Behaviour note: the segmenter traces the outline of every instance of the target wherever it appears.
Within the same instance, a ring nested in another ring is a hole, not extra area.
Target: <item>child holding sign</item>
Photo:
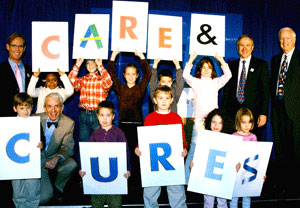
[[[171,111],[177,113],[177,104],[178,102],[184,86],[184,83],[182,69],[178,61],[174,59],[173,62],[175,66],[176,70],[176,79],[174,84],[173,82],[173,78],[172,71],[168,69],[163,69],[159,72],[158,81],[157,78],[157,70],[160,59],[155,59],[152,66],[152,73],[151,78],[149,84],[150,93],[150,97],[153,103],[154,93],[155,89],[159,86],[165,85],[171,88],[174,97],[171,106]]]
[[[254,127],[254,118],[252,113],[250,109],[243,107],[237,111],[235,122],[235,129],[237,130],[233,135],[241,136],[243,137],[243,141],[257,141],[257,139],[256,135],[250,132]],[[245,208],[249,208],[251,205],[251,198],[249,197],[243,197],[242,202],[242,207]],[[231,202],[230,203],[230,208],[237,208],[238,206],[238,197],[233,197]]]
[[[109,101],[102,101],[98,107],[98,112],[97,117],[100,124],[100,128],[95,131],[91,136],[89,140],[91,142],[127,142],[124,133],[120,129],[115,127],[112,123],[115,115],[114,110],[114,104]],[[122,201],[122,195],[91,195],[91,201],[92,207],[104,207],[104,204],[107,203],[109,207],[121,207]],[[127,145],[127,172],[123,176],[128,179],[130,175],[130,158],[128,149]],[[80,170],[79,173],[82,178],[86,174],[84,171]]]
[[[102,59],[90,60],[86,60],[86,67],[88,74],[82,77],[78,78],[79,69],[82,64],[84,60],[80,57],[77,61],[69,75],[69,78],[75,90],[76,91],[80,91],[79,107],[80,111],[79,118],[79,141],[88,141],[90,136],[95,130],[99,128],[99,124],[97,118],[97,107],[100,102],[105,100],[112,85],[112,81],[110,75],[105,69],[102,63]]]
[[[58,82],[58,78],[55,73],[48,73],[46,77],[45,83],[45,87],[41,86],[38,88],[36,88],[36,85],[39,79],[40,72],[40,68],[37,72],[34,72],[30,80],[27,91],[28,94],[33,97],[38,97],[37,108],[36,113],[40,113],[44,112],[44,103],[45,97],[49,94],[53,92],[57,92],[62,96],[64,101],[71,96],[74,92],[74,90],[72,85],[69,79],[65,73],[66,72],[61,72],[58,68],[57,70],[61,80],[65,88],[59,86]]]
[[[157,125],[166,124],[181,124],[182,128],[183,148],[182,157],[185,157],[187,153],[187,144],[185,139],[185,135],[181,118],[179,115],[171,111],[170,112],[170,107],[173,100],[172,89],[167,86],[160,86],[155,90],[153,99],[155,104],[158,106],[156,112],[153,112],[146,116],[144,123],[145,126]],[[173,208],[186,208],[186,198],[184,185],[175,185],[171,186],[167,186],[167,189],[170,206]],[[152,187],[144,187],[144,200],[145,208],[149,208],[158,207],[158,203],[157,201],[160,195],[161,190],[161,186],[154,186]],[[141,153],[138,147],[135,150],[136,155],[141,156]]]
[[[12,180],[13,196],[13,201],[16,207],[38,207],[38,206],[40,202],[40,179],[19,179],[17,180]],[[33,101],[31,97],[26,93],[18,93],[14,96],[13,105],[13,109],[18,115],[18,117],[24,118],[28,118],[31,114],[31,113],[33,106]],[[37,148],[43,149],[43,143],[39,142],[37,146]],[[40,134],[43,135],[43,133]]]
[[[224,132],[228,131],[227,123],[225,119],[225,115],[222,111],[218,109],[214,109],[214,110],[210,112],[205,120],[205,129],[210,130],[217,132]],[[217,207],[220,208],[227,208],[227,200],[223,198],[213,196],[204,194],[204,207],[207,208],[213,208],[214,206],[214,201],[216,197],[216,199],[218,204]],[[191,160],[190,164],[189,164],[191,169],[193,166],[193,160]],[[189,155],[190,153],[192,158],[194,154],[194,150],[192,153],[190,150]]]
[[[137,82],[139,76],[138,67],[134,64],[126,64],[123,74],[126,84],[122,83],[119,79],[115,71],[115,63],[116,57],[119,53],[119,51],[113,51],[110,60],[108,64],[108,70],[111,76],[114,83],[114,88],[117,94],[119,105],[119,127],[124,131],[125,135],[128,140],[129,149],[131,156],[132,172],[132,176],[130,181],[130,189],[139,188],[140,178],[139,162],[137,157],[134,154],[134,150],[137,144],[137,126],[141,126],[143,121],[142,110],[142,106],[143,98],[145,94],[151,75],[149,64],[145,58],[143,53],[135,52],[135,55],[140,58],[140,63],[142,68],[143,76],[140,83]],[[141,190],[130,190],[136,192]]]
[[[215,57],[220,63],[224,74],[218,78],[213,61],[209,57],[205,57],[200,60],[196,66],[195,77],[193,77],[190,73],[193,66],[192,62],[196,59],[197,55],[196,53],[191,54],[189,60],[186,65],[183,73],[183,77],[193,90],[195,95],[194,110],[195,117],[194,122],[191,145],[186,161],[185,167],[186,175],[186,183],[188,183],[190,173],[189,166],[196,144],[197,132],[198,129],[204,129],[204,124],[205,118],[213,109],[218,108],[218,91],[228,82],[232,75],[227,63],[226,63],[222,57],[216,55]]]

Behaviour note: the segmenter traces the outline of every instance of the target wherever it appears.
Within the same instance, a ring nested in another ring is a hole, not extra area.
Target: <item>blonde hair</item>
[[[164,85],[162,86],[158,86],[155,90],[154,94],[154,98],[156,98],[158,94],[159,93],[163,93],[170,94],[172,99],[173,97],[172,89],[169,87]]]
[[[239,109],[236,114],[235,123],[235,128],[237,131],[240,130],[240,127],[242,116],[249,116],[251,124],[251,129],[250,129],[251,131],[254,127],[254,117],[250,109],[246,108],[247,107],[243,107]]]

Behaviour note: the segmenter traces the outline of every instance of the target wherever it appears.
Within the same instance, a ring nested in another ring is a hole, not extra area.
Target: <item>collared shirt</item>
[[[246,71],[246,78],[247,80],[247,76],[249,69],[250,61],[252,56],[251,54],[248,58],[244,59],[242,59],[241,57],[239,63],[238,75],[237,88],[237,92],[238,90],[240,79],[240,77],[242,72],[243,62],[245,60],[246,61],[245,65]]]
[[[55,125],[51,125],[48,129],[48,127],[47,123],[50,122],[58,122],[58,118],[54,121],[50,120],[48,116],[46,120],[45,133],[44,131],[45,135],[45,151],[47,151],[48,146],[50,142],[52,136],[55,129]]]
[[[116,127],[113,125],[107,132],[106,130],[101,128],[101,127],[94,132],[92,134],[89,139],[89,142],[124,142],[126,143],[127,161],[127,170],[131,171],[129,170],[131,169],[130,162],[130,155],[126,138],[124,132],[120,129]]]
[[[20,70],[22,78],[23,89],[25,89],[25,68],[23,62],[22,64],[22,60],[18,65],[19,70]],[[9,58],[8,57],[8,61],[11,67],[14,74],[15,74],[16,70],[16,66],[17,64],[14,62]]]
[[[69,75],[69,78],[75,90],[76,91],[80,91],[80,95],[79,106],[85,109],[90,110],[96,110],[98,106],[98,105],[101,101],[105,100],[108,95],[108,93],[113,83],[111,78],[109,74],[105,69],[103,65],[102,65],[98,67],[98,71],[100,72],[100,75],[96,73],[92,74],[88,74],[82,77],[78,78],[77,76],[79,72],[78,66],[74,65],[72,70]]]

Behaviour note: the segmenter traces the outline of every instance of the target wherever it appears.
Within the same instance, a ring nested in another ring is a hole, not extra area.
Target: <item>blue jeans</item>
[[[250,208],[251,206],[251,198],[249,197],[242,197],[242,208]],[[230,203],[230,208],[238,208],[238,201],[239,197],[233,197]]]
[[[227,208],[227,199],[222,198],[208,195],[204,195],[204,208],[214,208],[214,202],[216,197],[217,203],[217,208]]]
[[[81,142],[85,142],[89,141],[89,139],[92,133],[100,127],[99,122],[97,118],[97,110],[91,111],[80,110],[79,119],[79,141]]]
[[[27,207],[38,207],[38,206],[40,202],[40,179],[19,179],[17,180],[12,180],[13,194],[13,200],[16,207],[16,208]]]
[[[186,203],[186,197],[185,192],[184,185],[174,185],[172,186],[166,186],[170,205],[173,208],[187,208]],[[158,208],[158,199],[160,195],[161,191],[161,187],[159,186],[155,186],[153,187],[144,187],[144,197],[143,195],[145,208]]]

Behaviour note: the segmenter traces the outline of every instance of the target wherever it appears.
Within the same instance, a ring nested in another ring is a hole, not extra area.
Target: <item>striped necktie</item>
[[[238,87],[237,98],[238,101],[241,105],[245,100],[244,95],[244,91],[246,80],[246,68],[245,64],[246,62],[245,60],[241,61],[243,62],[242,70],[239,83]]]

